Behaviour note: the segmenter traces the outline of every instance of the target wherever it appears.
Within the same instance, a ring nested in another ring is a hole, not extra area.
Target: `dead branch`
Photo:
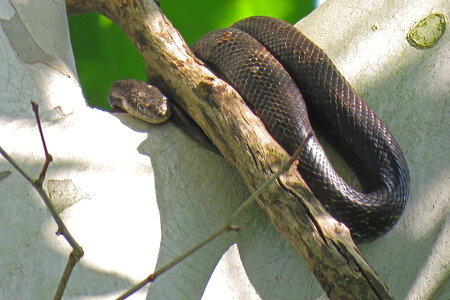
[[[68,258],[68,262],[59,283],[58,288],[53,299],[61,299],[68,281],[71,273],[76,264],[84,254],[82,247],[78,244],[71,234],[58,214],[58,213],[50,198],[44,189],[42,185],[45,178],[46,172],[49,165],[52,160],[52,156],[48,152],[45,141],[38,113],[38,104],[31,102],[41,138],[45,155],[45,161],[43,167],[37,180],[33,180],[14,160],[1,146],[0,149],[0,153],[35,189],[41,197],[56,223],[58,227],[56,234],[58,235],[62,235],[70,245],[72,247],[72,251]]]
[[[220,151],[238,171],[251,192],[274,173],[276,168],[288,157],[286,153],[266,131],[262,123],[253,114],[234,89],[211,73],[191,52],[180,35],[161,11],[157,2],[148,0],[66,0],[68,14],[95,11],[101,13],[121,27],[141,54],[147,66],[150,81],[156,84],[174,100],[198,123]],[[296,170],[291,169],[282,175],[277,182],[266,189],[257,200],[259,204],[279,232],[288,240],[306,261],[324,290],[331,299],[393,299],[386,286],[364,260],[353,243],[347,228],[330,217],[309,190]]]

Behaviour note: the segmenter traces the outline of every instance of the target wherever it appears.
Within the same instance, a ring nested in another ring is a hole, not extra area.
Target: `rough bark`
[[[141,54],[149,71],[149,78],[182,107],[203,129],[227,160],[237,169],[250,191],[254,191],[265,180],[272,175],[281,164],[289,158],[286,153],[266,131],[264,126],[232,88],[209,71],[191,52],[181,37],[161,11],[156,2],[136,0],[132,1],[120,0],[110,1],[94,0],[78,1],[66,0],[68,14],[96,11],[106,16],[122,28]],[[352,241],[347,228],[330,217],[306,186],[295,168],[291,168],[266,190],[258,200],[260,206],[280,233],[289,241],[308,264],[324,290],[331,299],[388,299],[392,298],[387,288],[361,256]]]

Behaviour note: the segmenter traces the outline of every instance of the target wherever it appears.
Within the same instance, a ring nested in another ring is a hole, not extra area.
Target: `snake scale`
[[[329,136],[356,165],[364,180],[364,193],[356,190],[347,184],[334,169],[315,135],[309,140],[301,154],[298,170],[313,193],[334,218],[346,224],[356,242],[370,241],[383,234],[396,224],[405,207],[409,192],[409,170],[403,154],[393,135],[344,78],[324,52],[297,29],[284,21],[268,17],[252,17],[237,22],[229,28],[219,29],[207,34],[192,46],[191,50],[217,74],[235,88],[254,112],[262,121],[268,131],[289,154],[293,154],[312,129],[310,118],[315,128]],[[135,81],[125,80],[112,86],[109,98],[111,105],[122,107],[131,114],[148,121],[144,114],[151,114],[156,110],[161,122],[167,117],[167,105],[161,93],[159,100],[143,101],[146,84],[131,89]],[[150,102],[152,112],[148,113],[148,109],[137,102]],[[154,87],[149,87],[154,95],[159,93]],[[130,93],[140,97],[129,97]]]

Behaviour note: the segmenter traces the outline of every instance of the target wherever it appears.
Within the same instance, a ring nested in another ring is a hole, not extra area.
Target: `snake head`
[[[152,124],[157,124],[165,122],[170,116],[170,110],[167,99],[157,88],[142,81],[131,79],[125,79],[114,82],[110,89],[108,96],[108,101],[113,108],[117,107],[123,109],[132,116]]]

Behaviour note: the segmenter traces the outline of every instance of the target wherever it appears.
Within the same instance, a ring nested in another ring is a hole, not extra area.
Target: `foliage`
[[[71,17],[69,21],[72,45],[76,61],[78,75],[86,97],[90,105],[105,109],[109,108],[106,98],[110,85],[116,80],[124,78],[133,78],[146,80],[145,67],[139,55],[120,28],[104,17],[97,14],[84,14]],[[204,0],[196,1],[173,0],[169,1],[160,0],[160,5],[164,12],[183,36],[189,45],[206,33],[217,28],[225,27],[245,17],[256,15],[265,15],[275,17],[294,23],[309,13],[313,7],[313,0],[282,0],[275,2],[268,0],[259,1],[253,0],[209,1]]]

